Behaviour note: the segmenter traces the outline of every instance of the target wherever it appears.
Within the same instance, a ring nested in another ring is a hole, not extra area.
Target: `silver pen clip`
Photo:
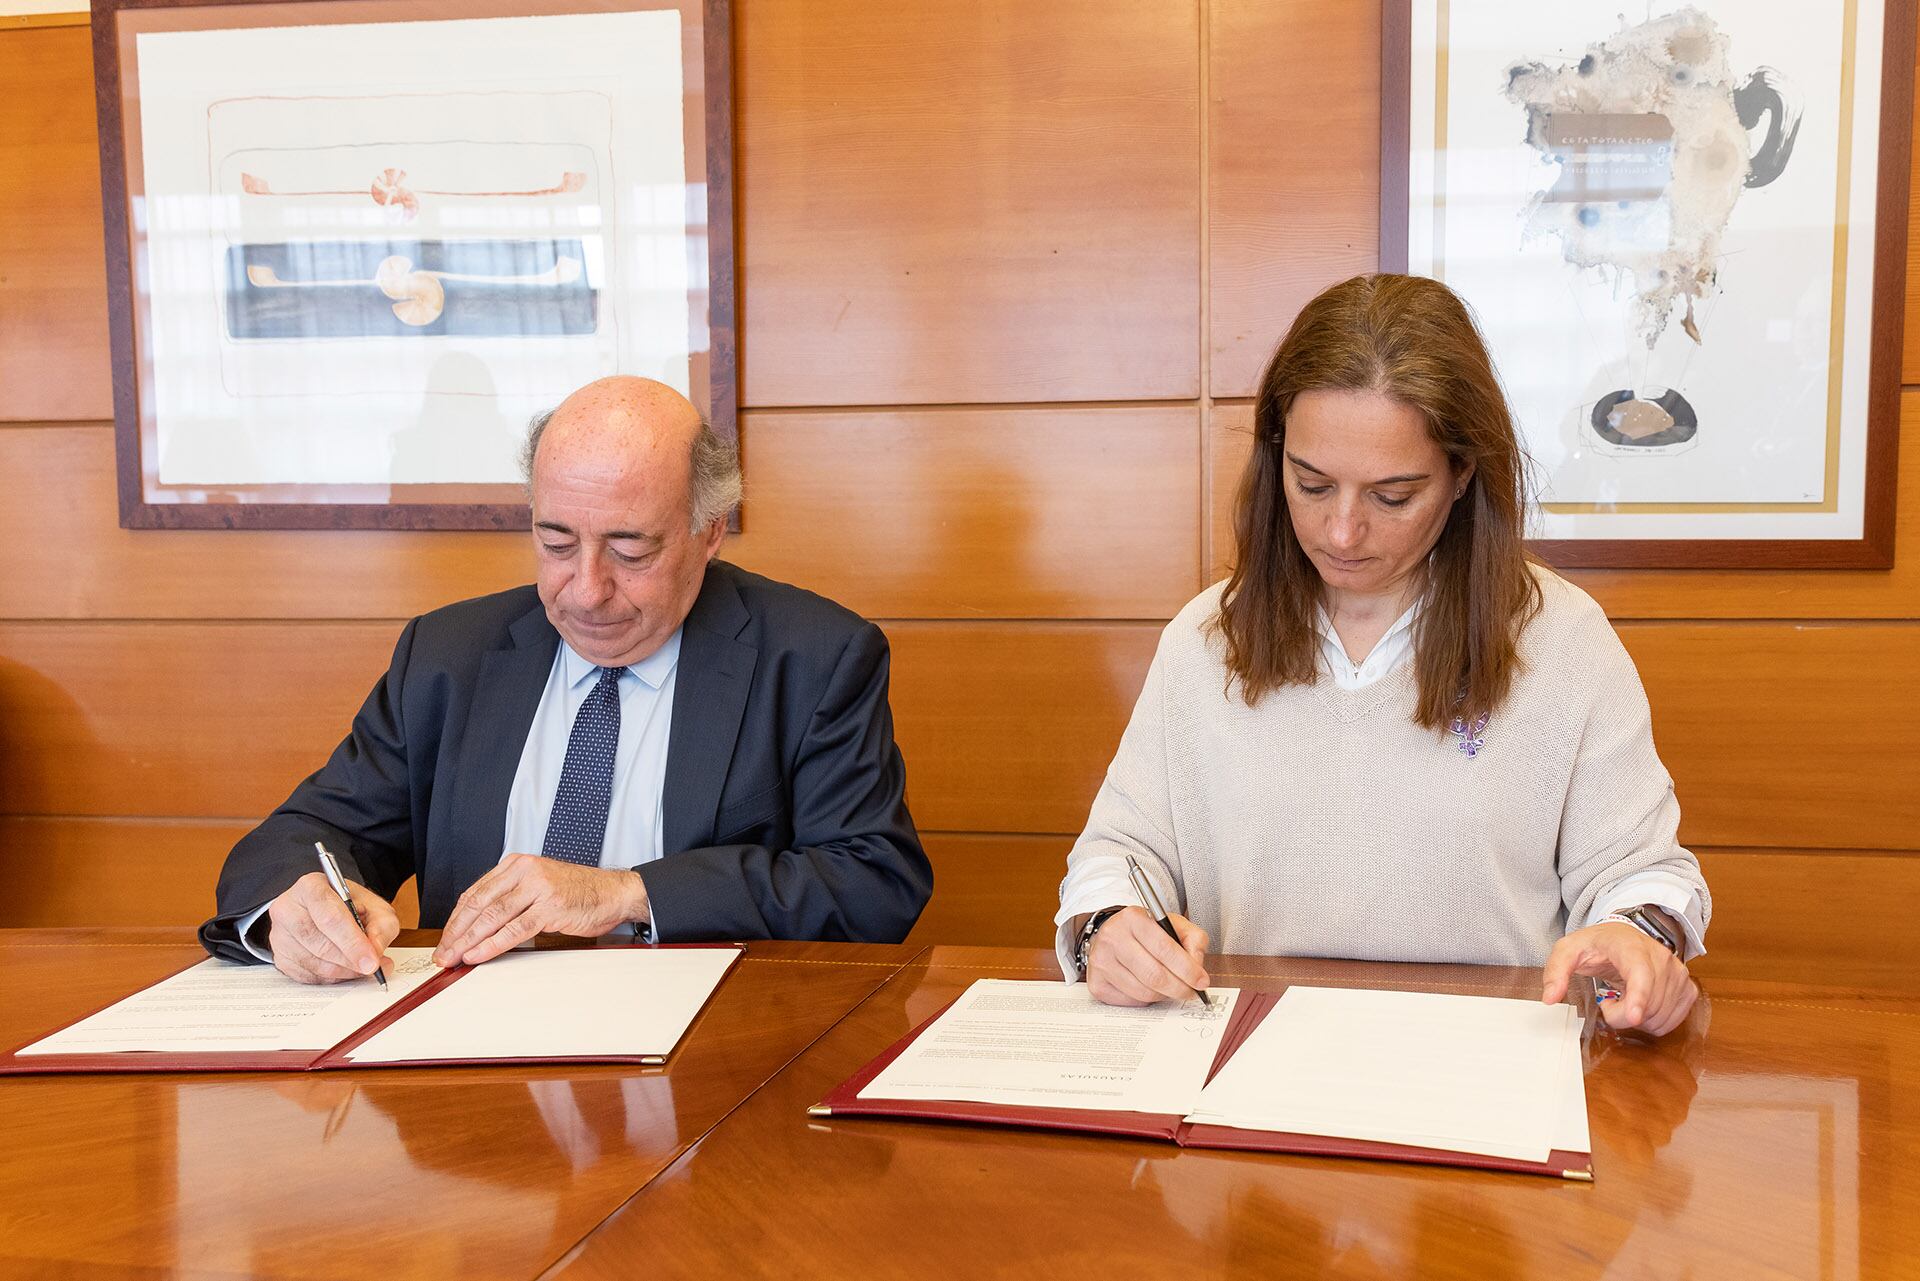
[[[331,889],[344,900],[348,900],[348,892],[336,858],[319,840],[314,845],[325,876]]]
[[[1128,876],[1136,895],[1141,901],[1142,906],[1158,921],[1165,918],[1167,914],[1152,885],[1132,855],[1126,855]]]

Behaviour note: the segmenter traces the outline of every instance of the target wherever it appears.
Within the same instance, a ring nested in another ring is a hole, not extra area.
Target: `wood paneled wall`
[[[1162,622],[1221,569],[1258,369],[1297,308],[1322,286],[1376,265],[1378,22],[1374,7],[1287,0],[923,0],[887,7],[847,0],[736,0],[743,436],[750,506],[730,559],[822,591],[884,624],[896,652],[893,698],[914,807],[938,866],[938,891],[915,937],[928,941],[1035,944],[1046,939],[1054,884],[1130,708]],[[0,31],[0,490],[0,925],[189,922],[203,916],[225,847],[323,757],[379,671],[406,616],[528,577],[525,537],[492,534],[129,532],[117,528],[88,30]],[[1893,572],[1584,572],[1577,579],[1608,607],[1640,666],[1694,844],[1719,892],[1716,967],[1886,966],[1830,929],[1785,948],[1766,923],[1822,901],[1831,920],[1877,920],[1920,882],[1920,575],[1920,325],[1908,324],[1899,555]]]

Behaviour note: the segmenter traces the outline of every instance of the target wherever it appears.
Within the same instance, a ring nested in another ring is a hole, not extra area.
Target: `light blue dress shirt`
[[[600,864],[604,868],[632,868],[661,857],[663,838],[663,788],[681,632],[677,631],[652,655],[628,667],[619,682],[621,720],[610,805]],[[507,802],[503,852],[540,854],[575,715],[596,681],[600,669],[562,641],[531,725]]]
[[[632,869],[659,858],[663,852],[663,792],[682,630],[677,630],[653,654],[628,667],[619,680],[621,722],[608,820],[600,860],[600,867]],[[540,854],[575,715],[596,681],[600,669],[561,640],[528,733],[507,803],[503,853]],[[267,904],[242,919],[238,933],[250,953],[271,962],[263,920]]]

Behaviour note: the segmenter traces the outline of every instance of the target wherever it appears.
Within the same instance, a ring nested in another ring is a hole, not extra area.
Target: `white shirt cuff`
[[[1659,869],[1648,869],[1626,877],[1595,900],[1586,923],[1592,925],[1611,913],[1640,905],[1652,905],[1666,910],[1681,921],[1684,935],[1680,958],[1687,962],[1705,953],[1704,932],[1700,901],[1692,886],[1676,875]]]
[[[632,933],[638,941],[651,944],[657,941],[659,937],[656,909],[649,889],[648,896],[648,906],[649,918],[646,922],[636,921],[630,923]],[[639,875],[639,868],[628,869],[633,875]],[[642,882],[644,887],[644,876]]]
[[[1134,904],[1137,900],[1124,871],[1117,873],[1101,868],[1084,870],[1080,875],[1069,874],[1061,888],[1061,905],[1054,919],[1056,924],[1056,955],[1066,983],[1071,984],[1079,980],[1075,962],[1078,943],[1077,931],[1072,928],[1074,919],[1108,907]]]
[[[273,963],[273,957],[267,946],[266,930],[261,931],[261,937],[257,939],[253,936],[254,929],[266,914],[272,904],[268,903],[263,905],[244,916],[237,924],[237,932],[240,942],[253,957],[269,964]]]

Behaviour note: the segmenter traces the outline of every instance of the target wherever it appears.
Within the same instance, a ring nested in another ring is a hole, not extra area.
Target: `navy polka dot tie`
[[[608,818],[620,726],[619,680],[626,668],[601,668],[598,681],[582,703],[574,719],[541,851],[543,856],[585,866],[599,866]]]

